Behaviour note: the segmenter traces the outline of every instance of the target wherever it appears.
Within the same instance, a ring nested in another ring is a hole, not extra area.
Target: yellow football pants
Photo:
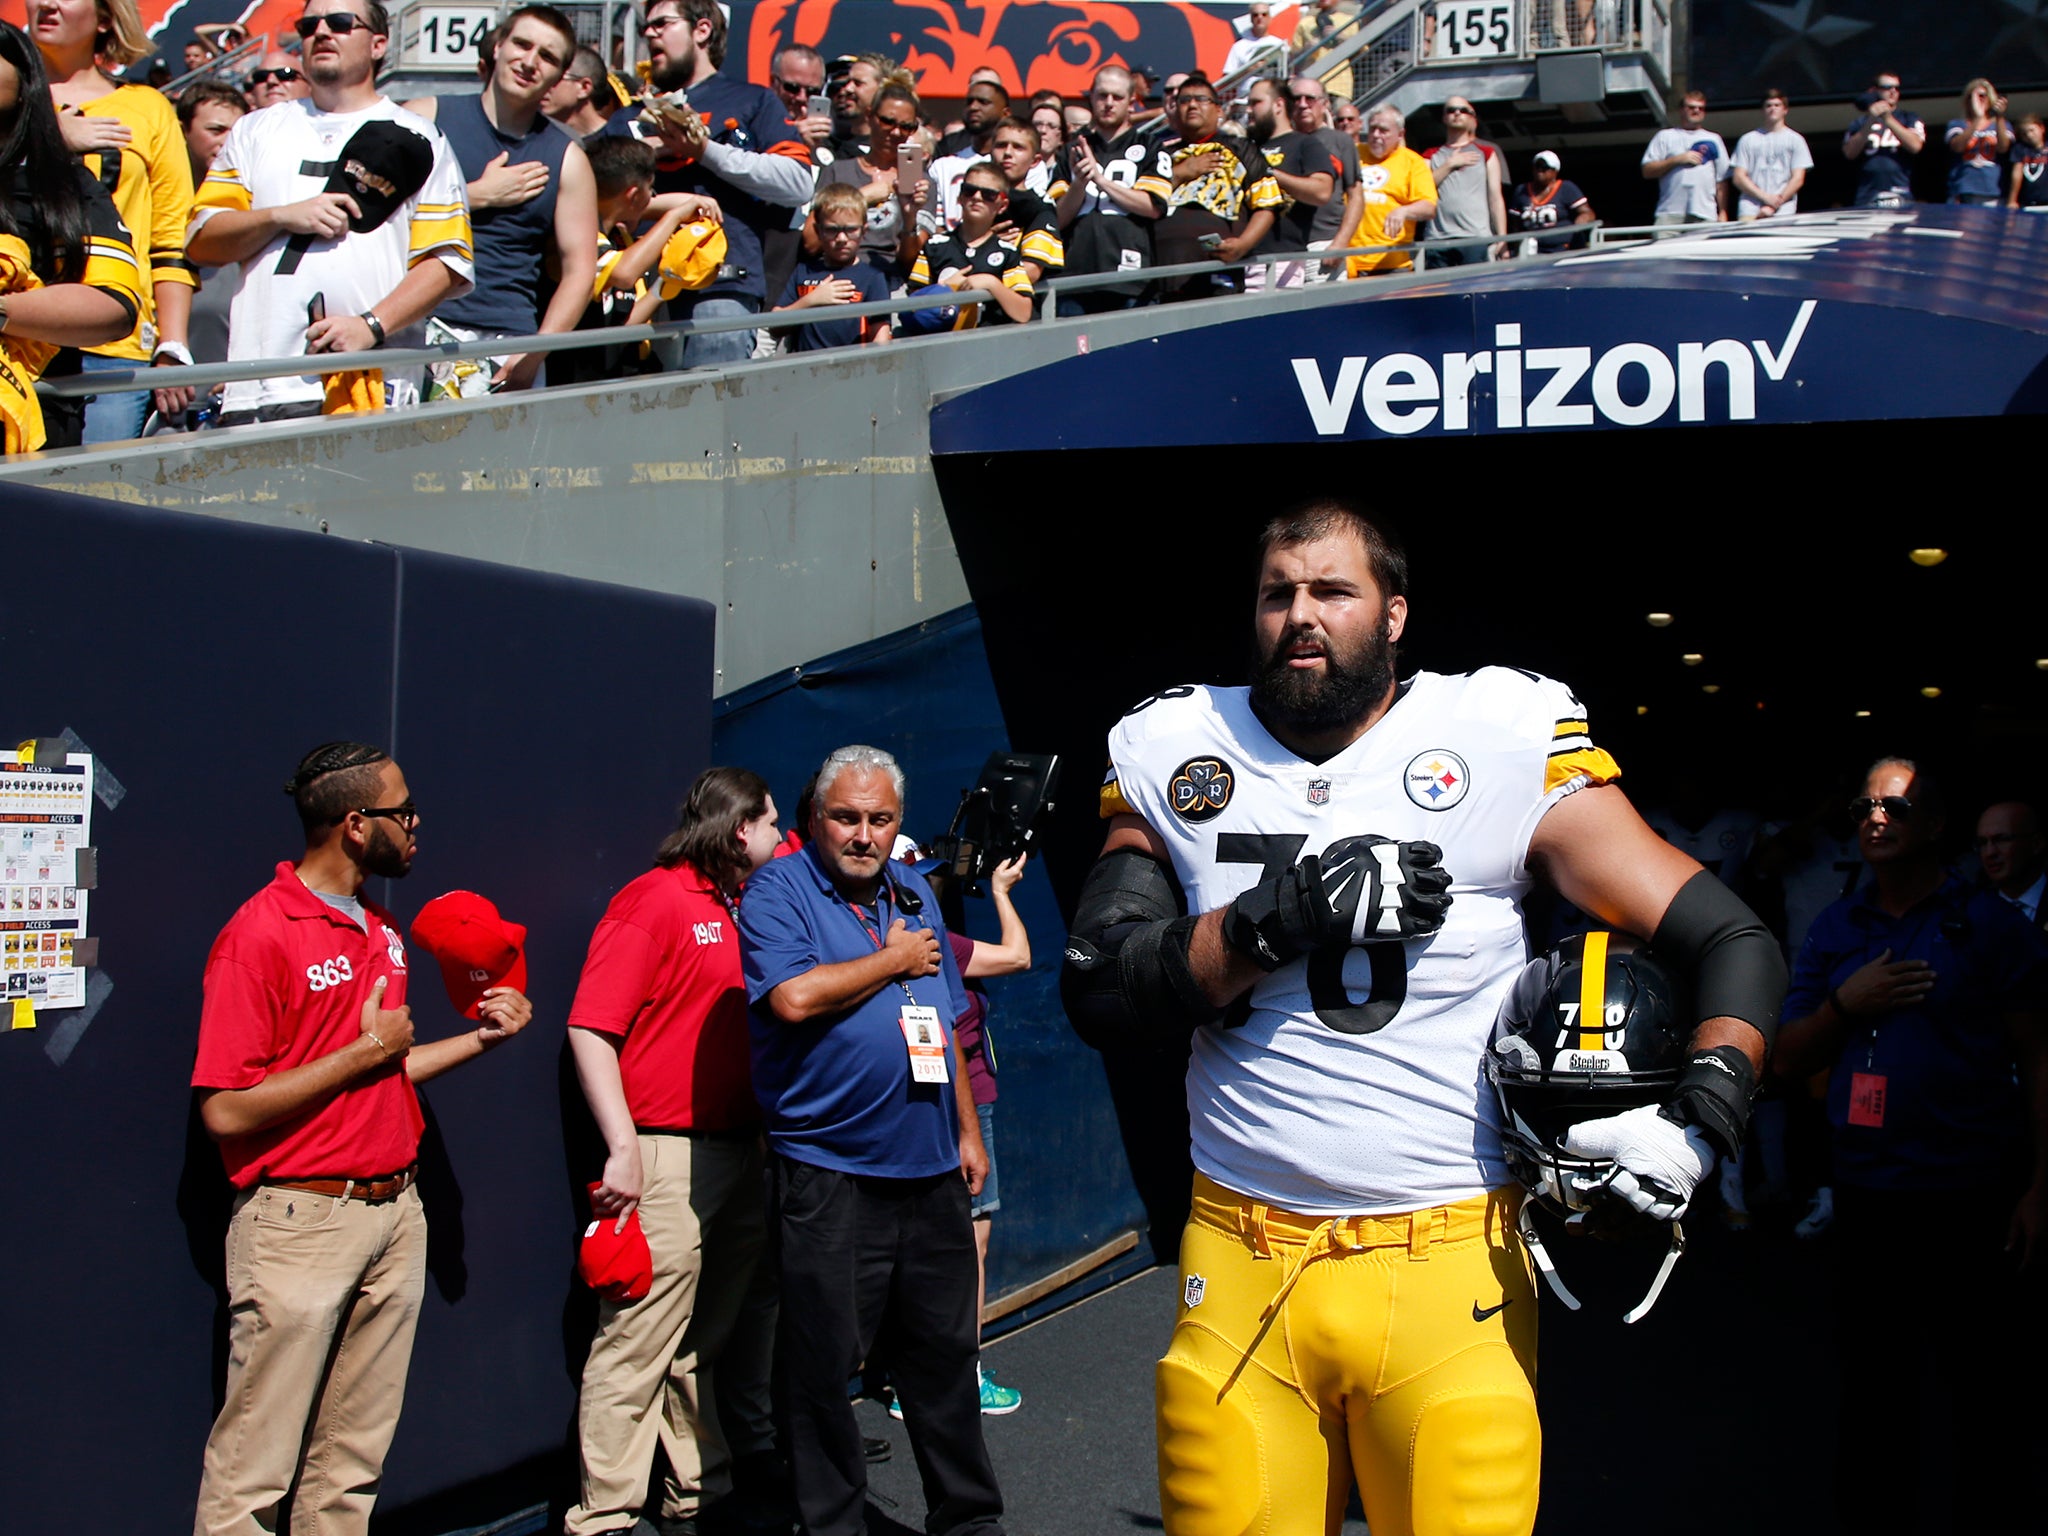
[[[1537,1308],[1531,1274],[1514,1226],[1520,1191],[1509,1190],[1407,1215],[1329,1220],[1272,1210],[1198,1175],[1181,1253],[1182,1297],[1172,1342],[1155,1375],[1162,1516],[1167,1536],[1327,1536],[1338,1531],[1354,1475],[1373,1536],[1527,1536],[1535,1521],[1540,1465],[1540,1432],[1533,1390]]]

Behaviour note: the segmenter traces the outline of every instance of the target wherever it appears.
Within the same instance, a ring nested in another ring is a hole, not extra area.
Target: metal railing
[[[1671,0],[1381,0],[1362,9],[1348,27],[1337,29],[1342,43],[1321,42],[1290,59],[1290,72],[1307,72],[1323,80],[1346,64],[1352,69],[1352,98],[1365,110],[1391,94],[1396,86],[1419,68],[1471,68],[1499,62],[1529,61],[1541,53],[1583,49],[1648,54],[1664,80],[1670,80]]]
[[[217,80],[240,89],[242,77],[247,72],[241,65],[252,69],[272,46],[271,34],[261,34],[249,38],[234,48],[209,60],[198,69],[175,77],[163,87],[165,95],[175,98],[190,84],[203,80]]]
[[[787,330],[815,324],[891,316],[916,310],[994,303],[992,294],[969,292],[911,294],[889,300],[713,319],[669,322],[410,347],[161,368],[101,371],[36,382],[39,395],[66,398],[166,387],[209,389],[218,384],[376,369],[390,372],[437,363],[530,353],[548,354],[747,330]],[[1402,244],[1274,253],[1231,261],[1203,261],[1135,269],[1147,283],[1200,275],[1341,261],[1351,257],[1418,256],[1432,249],[1492,244],[1514,246],[1535,238],[1559,244],[1583,235],[1591,245],[1705,231],[1658,226],[1612,228],[1596,222],[1540,232],[1489,237],[1443,237]],[[1130,284],[1135,274],[1125,271],[1052,278],[1041,285],[1041,322],[1055,319],[1057,296]],[[1377,276],[1403,276],[1397,267]],[[1563,249],[1542,254],[1571,254]]]

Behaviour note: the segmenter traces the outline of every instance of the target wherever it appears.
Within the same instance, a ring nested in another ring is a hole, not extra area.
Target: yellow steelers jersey
[[[1207,912],[1341,838],[1365,834],[1437,844],[1454,885],[1446,924],[1429,938],[1322,951],[1280,967],[1250,991],[1248,1018],[1196,1031],[1187,1084],[1195,1167],[1222,1185],[1277,1207],[1310,1215],[1385,1214],[1450,1203],[1512,1182],[1501,1153],[1497,1108],[1481,1068],[1498,1003],[1527,959],[1522,916],[1529,844],[1544,813],[1560,797],[1620,772],[1588,736],[1584,709],[1562,684],[1510,668],[1454,676],[1422,673],[1406,684],[1389,712],[1349,748],[1318,764],[1294,756],[1260,725],[1244,688],[1180,687],[1139,705],[1113,729],[1102,810],[1139,814],[1165,841],[1191,912]]]
[[[185,259],[185,240],[194,194],[188,153],[173,105],[161,92],[143,85],[124,85],[76,110],[86,117],[114,118],[129,128],[132,140],[117,152],[90,152],[81,157],[87,170],[106,188],[142,262],[141,303],[136,329],[125,339],[88,350],[100,355],[148,361],[156,340],[154,284],[168,282],[197,287],[196,269]]]

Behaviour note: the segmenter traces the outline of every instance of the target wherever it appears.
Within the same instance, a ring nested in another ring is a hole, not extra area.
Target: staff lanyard
[[[876,928],[871,928],[859,907],[842,897],[836,897],[855,920],[861,931],[875,946],[878,953],[886,949],[886,944]],[[889,887],[885,877],[878,888],[876,904],[877,922],[879,926],[884,905],[883,894]],[[913,1006],[918,1002],[915,995],[907,980],[899,977],[897,983]]]

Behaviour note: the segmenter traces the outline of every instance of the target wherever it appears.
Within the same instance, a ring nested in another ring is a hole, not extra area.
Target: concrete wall
[[[1208,303],[1086,321],[1010,327],[850,352],[780,359],[739,368],[426,408],[364,420],[341,418],[156,438],[112,449],[37,455],[0,462],[0,485],[26,484],[344,538],[384,542],[706,599],[719,610],[716,694],[956,609],[970,600],[928,463],[927,416],[933,399],[1095,347],[1215,320],[1221,306]]]

